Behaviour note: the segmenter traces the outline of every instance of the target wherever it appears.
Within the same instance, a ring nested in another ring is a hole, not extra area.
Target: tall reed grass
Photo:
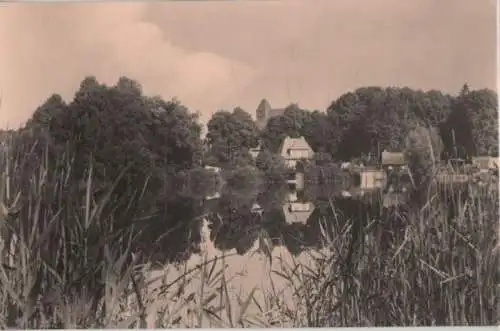
[[[393,209],[357,227],[359,220],[348,220],[342,230],[326,226],[332,221],[323,220],[323,239],[328,250],[319,257],[310,257],[316,261],[316,268],[305,268],[301,264],[278,266],[275,271],[295,287],[294,311],[285,304],[282,310],[295,312],[289,319],[294,326],[337,327],[366,326],[476,326],[493,325],[499,322],[499,287],[500,283],[498,234],[499,224],[498,182],[483,187],[471,186],[465,190],[447,189],[430,197],[427,203],[419,208]]]
[[[79,328],[200,326],[206,314],[216,320],[225,303],[214,303],[214,295],[205,293],[204,287],[227,292],[227,281],[217,267],[219,261],[204,261],[200,267],[186,271],[173,281],[160,287],[161,291],[151,292],[151,286],[164,276],[148,277],[153,271],[147,257],[131,251],[137,234],[132,225],[128,227],[119,226],[118,217],[131,217],[133,210],[126,208],[120,212],[114,205],[118,203],[114,194],[115,184],[103,189],[95,187],[91,163],[84,181],[73,181],[71,174],[73,165],[70,153],[60,153],[55,161],[49,159],[49,151],[40,146],[38,141],[27,139],[21,141],[15,132],[4,137],[0,157],[0,326],[20,328]],[[199,278],[201,273],[201,292],[197,288],[188,294],[185,285]],[[198,300],[193,310],[196,319],[182,318],[193,300]],[[133,206],[132,201],[122,201],[121,206]],[[125,198],[140,199],[142,195],[134,194]]]
[[[416,208],[396,208],[384,211],[375,218],[345,219],[340,211],[335,210],[333,219],[322,219],[322,238],[324,249],[310,252],[311,265],[273,261],[274,273],[283,278],[294,294],[291,298],[270,289],[264,293],[264,302],[256,302],[253,291],[246,297],[234,299],[225,270],[225,259],[204,260],[196,268],[176,267],[180,276],[152,288],[167,275],[154,273],[147,257],[131,250],[137,234],[132,225],[128,227],[119,226],[117,220],[134,214],[131,209],[115,210],[114,184],[99,191],[95,190],[91,164],[84,182],[71,181],[72,159],[70,153],[59,153],[55,163],[49,162],[48,153],[34,153],[41,145],[16,146],[15,136],[8,136],[0,152],[0,326],[22,328],[196,327],[293,326],[365,326],[488,325],[498,323],[499,285],[498,254],[498,182],[480,188],[470,187],[466,190],[442,190],[429,197],[427,203]],[[259,308],[250,316],[250,304]],[[121,206],[133,205],[131,201],[120,201]],[[141,199],[139,193],[124,198]]]

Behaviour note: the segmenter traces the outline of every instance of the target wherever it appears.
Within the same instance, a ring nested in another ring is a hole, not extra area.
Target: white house
[[[313,158],[314,152],[310,146],[307,142],[304,137],[294,138],[286,137],[281,145],[280,152],[281,155],[285,160],[286,165],[291,168],[294,168],[299,160],[309,160]]]
[[[387,180],[387,174],[382,170],[372,168],[364,167],[354,167],[351,168],[354,186],[363,189],[368,189],[379,188],[384,187]]]
[[[255,160],[258,156],[261,151],[261,148],[260,143],[257,147],[253,148],[250,149],[249,152],[253,159]]]
[[[210,170],[215,172],[216,173],[220,173],[221,169],[222,168],[210,166],[206,165],[204,168],[207,170]]]
[[[289,224],[295,223],[299,223],[306,224],[309,218],[315,209],[315,205],[311,202],[299,202],[288,202],[283,205],[283,210],[286,222]]]
[[[221,196],[220,192],[216,192],[212,195],[209,195],[205,197],[206,200],[210,200],[219,199]]]
[[[254,203],[251,208],[251,213],[256,213],[260,215],[261,217],[263,212],[264,211],[262,207],[257,203]]]
[[[499,158],[495,157],[487,156],[479,156],[477,157],[472,157],[472,164],[476,166],[482,171],[487,171],[494,170],[499,168]]]

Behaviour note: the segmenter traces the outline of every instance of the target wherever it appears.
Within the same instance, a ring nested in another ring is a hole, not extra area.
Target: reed
[[[233,279],[225,275],[226,256],[209,260],[205,255],[197,267],[189,269],[184,263],[154,271],[147,257],[132,251],[137,234],[133,226],[120,226],[120,218],[134,218],[134,210],[115,206],[132,206],[133,199],[141,199],[141,194],[122,195],[119,202],[113,193],[120,176],[106,188],[96,187],[91,162],[84,182],[71,181],[72,165],[71,153],[57,152],[55,161],[49,161],[48,152],[38,153],[44,147],[36,142],[19,144],[12,135],[7,135],[0,151],[0,326],[20,328],[84,328],[175,327],[366,326],[491,325],[500,322],[497,314],[500,275],[498,269],[498,181],[481,186],[468,186],[466,190],[447,189],[429,190],[427,201],[417,207],[386,210],[373,219],[348,219],[335,209],[331,219],[322,219],[322,248],[309,251],[312,264],[307,266],[296,261],[289,265],[278,259],[273,262],[274,274],[285,280],[294,295],[286,297],[283,292],[266,289],[260,303],[255,298],[256,288],[242,298],[229,287]],[[343,224],[337,228],[330,224]]]

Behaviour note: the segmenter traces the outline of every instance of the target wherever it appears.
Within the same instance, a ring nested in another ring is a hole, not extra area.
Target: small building
[[[297,223],[306,224],[309,218],[315,209],[315,205],[311,202],[300,202],[296,201],[294,202],[288,202],[283,205],[283,210],[286,222],[289,224]]]
[[[206,165],[204,168],[207,170],[210,170],[215,172],[216,173],[220,173],[221,169],[222,168],[210,166]]]
[[[351,167],[351,163],[349,162],[344,162],[342,163],[341,164],[341,169],[349,169]]]
[[[310,160],[314,157],[314,152],[310,146],[307,142],[304,137],[294,138],[286,137],[281,145],[280,150],[280,154],[284,159],[287,166],[291,168],[295,168],[298,160]]]
[[[254,148],[250,148],[249,152],[253,159],[255,160],[257,158],[261,151],[262,150],[260,144],[258,146]]]
[[[497,157],[485,156],[481,156],[477,157],[472,157],[472,164],[476,166],[481,172],[485,172],[493,170],[497,170],[499,167],[499,158]]]
[[[210,200],[219,199],[221,196],[220,192],[215,192],[215,193],[211,195],[207,195],[205,198],[205,200]]]
[[[375,168],[365,167],[352,167],[350,170],[352,179],[352,183],[354,187],[358,187],[362,189],[367,189],[380,188],[384,187],[387,180],[387,176],[385,172],[381,170]]]
[[[406,170],[408,169],[408,163],[406,159],[405,154],[402,152],[393,152],[383,151],[382,153],[381,162],[381,166],[386,170],[391,170],[395,169]]]
[[[255,213],[260,215],[261,217],[263,212],[264,211],[262,207],[257,203],[254,203],[251,208],[251,213]]]

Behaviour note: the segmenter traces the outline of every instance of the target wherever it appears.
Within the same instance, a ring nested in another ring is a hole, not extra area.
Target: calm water
[[[293,291],[288,282],[274,272],[292,268],[295,263],[312,267],[314,260],[310,255],[323,253],[321,223],[337,228],[342,227],[339,223],[341,219],[364,218],[385,212],[386,207],[393,207],[404,202],[405,196],[404,192],[383,192],[379,189],[367,191],[351,190],[350,196],[328,185],[307,187],[302,191],[298,192],[288,187],[268,187],[258,190],[250,185],[240,189],[226,187],[202,202],[178,201],[179,205],[178,216],[192,217],[191,221],[184,218],[183,226],[170,236],[169,244],[185,242],[190,244],[178,245],[186,251],[177,251],[183,258],[183,267],[168,262],[157,267],[149,276],[153,278],[160,276],[167,282],[174,280],[186,270],[193,268],[206,260],[224,256],[226,277],[231,280],[229,287],[229,297],[234,307],[238,307],[238,301],[247,296],[255,289],[253,293],[255,300],[261,307],[266,305],[266,291],[279,291],[288,305],[293,303],[292,297]],[[200,276],[194,276],[185,293],[198,293],[202,280]],[[195,317],[185,313],[182,325],[196,324]],[[159,306],[172,304],[171,300],[159,300],[154,304]],[[248,309],[249,314],[258,313],[258,307],[253,303]],[[206,327],[220,327],[207,320],[202,323]],[[206,297],[216,290],[205,285]],[[155,314],[151,314],[148,319],[150,325],[154,327]],[[161,284],[151,284],[153,289]],[[231,312],[236,316],[238,311]],[[337,217],[340,213],[344,217]]]
[[[233,309],[233,318],[237,318],[239,304],[252,292],[255,300],[246,311],[251,315],[259,313],[259,307],[264,307],[271,291],[278,291],[291,310],[296,302],[292,297],[294,292],[289,283],[278,274],[291,269],[297,264],[314,268],[315,259],[310,255],[323,254],[332,255],[323,245],[324,230],[335,235],[348,224],[365,224],[370,220],[378,219],[387,221],[391,228],[397,229],[402,218],[392,217],[403,213],[411,206],[409,194],[409,183],[399,182],[381,189],[362,190],[357,187],[345,187],[330,185],[306,186],[301,192],[289,187],[257,187],[251,183],[240,188],[225,187],[204,199],[186,197],[175,200],[169,208],[173,216],[167,222],[176,226],[162,242],[162,255],[149,275],[152,279],[161,276],[167,283],[177,279],[187,270],[194,269],[207,260],[218,258],[219,268],[224,268],[226,277],[231,280],[228,290]],[[205,279],[198,274],[193,276],[185,291],[186,295],[204,291],[204,298],[214,294],[219,298],[218,285],[201,285]],[[197,317],[186,312],[179,326],[191,326],[198,325]],[[202,327],[228,327],[228,324],[212,324],[208,318],[202,322]],[[159,308],[163,305],[175,305],[176,300],[160,299],[155,304]],[[155,312],[148,317],[150,327],[154,327]],[[151,289],[159,288],[160,283],[152,283]]]
[[[236,254],[244,255],[255,245],[259,238],[267,238],[272,247],[285,247],[291,254],[296,255],[309,248],[321,248],[321,223],[338,228],[343,224],[333,224],[334,221],[371,218],[379,216],[385,209],[404,204],[407,198],[404,185],[392,186],[391,190],[376,188],[368,190],[362,190],[356,187],[340,187],[333,185],[307,185],[300,192],[289,186],[268,186],[258,187],[249,183],[238,188],[225,186],[220,191],[203,198],[181,197],[171,202],[169,208],[170,213],[166,223],[169,229],[162,240],[156,244],[162,247],[156,250],[161,252],[163,256],[158,256],[158,262],[164,263],[174,260],[188,260],[191,255],[202,251],[203,236],[207,235],[216,249],[224,252],[235,250]],[[209,234],[204,234],[200,231],[205,223]]]

